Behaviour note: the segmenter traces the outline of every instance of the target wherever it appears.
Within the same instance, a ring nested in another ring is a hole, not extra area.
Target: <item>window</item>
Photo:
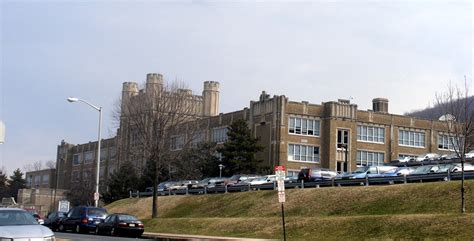
[[[108,176],[110,177],[115,171],[115,166],[114,165],[110,165],[108,168]]]
[[[364,125],[358,125],[357,128],[357,139],[358,141],[362,141],[380,143],[384,143],[385,132],[385,128],[381,127],[377,127]]]
[[[399,154],[398,157],[399,160],[408,159],[414,159],[418,156],[417,155],[409,154]]]
[[[453,151],[459,147],[457,138],[455,136],[451,136],[444,134],[439,134],[438,137],[438,149],[445,150],[449,150]]]
[[[110,155],[110,159],[115,159],[116,155],[116,148],[114,147],[110,147],[112,148],[109,148]]]
[[[219,127],[221,128],[217,128],[213,129],[212,141],[218,143],[225,143],[223,142],[227,141],[227,131],[228,131],[227,127]]]
[[[36,176],[34,177],[34,181],[33,185],[35,186],[39,186],[41,183],[41,176]]]
[[[87,151],[89,152],[85,152],[84,155],[84,162],[85,164],[92,163],[93,161],[93,152],[91,151]]]
[[[384,162],[384,153],[382,152],[361,151],[357,151],[357,166],[363,166],[382,165]]]
[[[47,174],[45,175],[43,175],[42,178],[42,184],[49,184],[49,175]]]
[[[72,174],[72,182],[76,182],[79,181],[79,171],[73,171]]]
[[[304,118],[290,117],[289,120],[288,129],[290,134],[304,135],[315,136],[319,136],[320,134],[320,122],[319,120]]]
[[[425,134],[424,132],[414,131],[403,130],[399,130],[399,145],[417,147],[424,147],[425,145]]]
[[[294,170],[288,170],[287,173],[288,171],[287,176],[290,177],[297,177],[300,171]]]
[[[200,143],[204,142],[206,138],[205,137],[205,131],[200,131],[196,133],[195,132],[191,141],[191,145],[194,147],[195,147]]]
[[[81,154],[74,154],[73,157],[73,165],[80,165],[81,163]]]
[[[175,136],[171,137],[171,145],[170,149],[173,150],[181,150],[184,146],[184,136],[182,135],[178,136]]]
[[[338,129],[337,134],[337,148],[343,148],[347,149],[348,145],[349,137],[349,131],[347,130]]]
[[[288,147],[288,160],[291,161],[315,162],[320,162],[319,147],[306,145],[293,144],[289,144]]]
[[[101,148],[100,157],[100,161],[102,162],[106,160],[107,158],[107,153],[108,155],[107,150],[108,149],[104,148],[102,150]]]
[[[105,169],[107,169],[103,166],[101,166],[100,169],[99,177],[102,179],[106,178],[105,177]]]

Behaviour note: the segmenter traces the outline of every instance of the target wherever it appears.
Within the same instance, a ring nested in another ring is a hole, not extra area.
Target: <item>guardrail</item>
[[[462,180],[461,179],[462,172],[447,172],[443,173],[416,174],[390,177],[370,177],[351,179],[326,179],[309,182],[285,182],[285,189],[298,188],[309,188],[332,187],[362,185],[366,186],[375,185],[390,185],[397,184],[418,183],[440,181]],[[259,185],[241,184],[234,185],[197,188],[190,188],[174,190],[158,191],[157,196],[178,195],[190,195],[209,194],[235,192],[266,190],[276,190],[276,182],[267,183]],[[151,192],[140,192],[130,192],[130,197],[148,197],[154,194]],[[465,171],[464,173],[465,179],[474,179],[474,171]]]

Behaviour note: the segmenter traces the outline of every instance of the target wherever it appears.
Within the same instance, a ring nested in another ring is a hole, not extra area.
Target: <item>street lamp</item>
[[[219,166],[219,176],[221,179],[222,175],[222,168],[225,166],[222,164],[217,165]]]
[[[88,105],[99,112],[99,119],[98,136],[97,155],[96,159],[97,163],[96,169],[97,167],[96,174],[96,184],[95,191],[94,195],[95,207],[98,207],[99,195],[99,184],[100,164],[100,160],[101,140],[101,132],[102,112],[102,107],[98,107],[84,100],[78,98],[70,97],[66,99],[71,103],[74,102],[82,102]]]

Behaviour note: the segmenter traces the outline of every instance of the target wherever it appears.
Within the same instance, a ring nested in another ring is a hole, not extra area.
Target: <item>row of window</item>
[[[365,166],[380,165],[384,163],[384,153],[382,152],[362,151],[357,151],[357,155],[356,162],[357,166]]]
[[[452,150],[459,149],[458,140],[458,138],[455,138],[455,137],[443,134],[444,135],[438,135],[438,148],[444,150]]]
[[[212,129],[212,136],[211,141],[219,144],[227,141],[228,137],[227,135],[228,129],[227,127],[219,127],[221,128],[216,128]],[[185,142],[186,140],[184,135],[179,135],[171,137],[170,145],[170,149],[173,150],[180,150],[185,146]],[[198,145],[198,144],[206,141],[206,135],[205,131],[201,131],[194,133],[191,140],[189,140],[192,147],[193,146],[194,147]]]
[[[320,160],[320,156],[319,147],[317,146],[304,145],[296,144],[289,144],[288,147],[288,160],[293,161],[314,162],[319,162]]]
[[[403,130],[399,130],[398,141],[399,141],[399,145],[409,146],[416,147],[425,147],[425,134],[424,132],[414,131]]]
[[[357,140],[359,141],[363,141],[380,143],[384,143],[385,133],[385,128],[381,127],[368,126],[364,125],[358,125],[357,128]]]
[[[95,176],[95,170],[93,169],[89,169],[91,170],[86,170],[82,172],[82,177],[83,179],[90,180]],[[75,182],[79,181],[81,177],[80,173],[81,173],[79,170],[74,170],[73,172],[72,170],[71,179],[74,183]],[[101,179],[105,178],[105,173],[106,167],[102,166],[101,165],[99,172],[99,176]],[[112,165],[108,167],[108,176],[110,177],[111,174],[115,172],[115,166]]]
[[[83,154],[79,153],[74,154],[73,157],[73,165],[79,165],[84,161],[85,164],[92,163],[94,160],[95,152],[92,151],[88,151]],[[108,154],[106,149],[101,149],[100,158],[101,161],[103,161],[107,159]],[[116,156],[116,150],[115,148],[111,148],[109,149],[110,153],[110,159],[114,159]],[[83,155],[83,159],[82,157]]]
[[[289,133],[293,134],[304,135],[316,136],[320,136],[320,121],[318,120],[305,118],[291,117],[289,119]]]

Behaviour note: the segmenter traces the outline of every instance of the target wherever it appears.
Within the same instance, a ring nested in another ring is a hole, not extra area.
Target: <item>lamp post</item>
[[[219,166],[219,178],[223,177],[222,176],[222,168],[225,166],[222,164],[217,165]]]
[[[102,107],[98,107],[84,100],[78,98],[70,97],[67,100],[70,102],[82,102],[86,104],[99,112],[99,116],[98,137],[97,154],[96,158],[97,164],[96,169],[96,182],[95,191],[94,195],[95,207],[98,207],[99,195],[99,184],[100,164],[100,160],[101,140],[101,132],[102,112]]]

